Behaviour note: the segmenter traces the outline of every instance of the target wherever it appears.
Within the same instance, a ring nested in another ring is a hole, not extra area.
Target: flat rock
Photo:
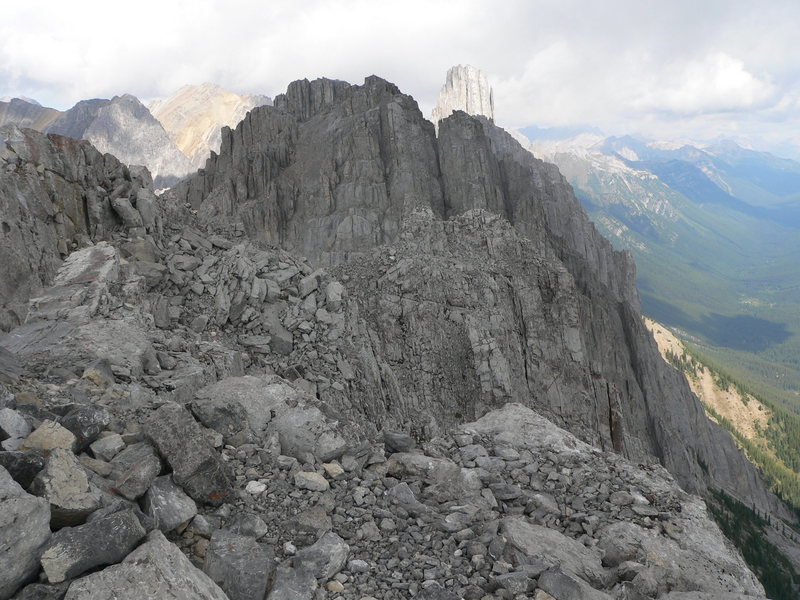
[[[125,448],[125,443],[121,435],[117,433],[112,433],[98,439],[90,444],[90,448],[95,457],[101,460],[108,462],[112,460],[119,452]]]
[[[46,500],[31,495],[24,491],[4,468],[0,466],[0,598],[10,598],[18,588],[32,580],[38,571],[38,558],[44,545],[50,536],[50,510]]]
[[[152,440],[159,452],[173,468],[173,480],[179,485],[196,501],[219,506],[231,491],[231,482],[226,467],[203,433],[200,426],[186,409],[175,403],[170,402],[163,405],[151,414],[144,427],[146,435]]]
[[[384,430],[383,433],[383,438],[386,449],[391,453],[404,452],[408,452],[416,446],[415,440],[409,435],[403,432]]]
[[[101,505],[101,491],[91,484],[86,472],[77,459],[69,450],[55,449],[50,454],[43,469],[34,479],[31,485],[31,491],[49,501],[51,512],[51,525],[55,528],[78,525],[85,522],[86,518]]]
[[[118,493],[129,500],[135,500],[145,493],[162,470],[161,462],[153,447],[148,442],[141,442],[127,447],[113,458],[111,462],[112,469],[111,478],[114,482]]]
[[[170,531],[193,518],[197,513],[196,503],[179,487],[173,482],[171,474],[156,478],[141,500],[142,509],[147,515],[153,518],[158,528],[164,532]]]
[[[318,579],[329,579],[343,568],[347,561],[350,548],[341,537],[332,532],[326,532],[313,545],[299,550],[293,560],[293,567],[301,569],[306,569],[313,573]]]
[[[161,532],[157,530],[147,535],[147,542],[132,552],[121,563],[74,581],[68,590],[64,600],[141,600],[145,598],[164,600],[228,600],[224,592],[204,573],[192,565],[188,558],[174,545],[167,541]]]
[[[253,537],[237,534],[227,530],[216,530],[212,536],[205,558],[203,570],[226,593],[230,600],[250,600],[254,598],[264,598],[270,579],[275,568],[275,563],[271,554],[267,547],[257,542]]]
[[[315,472],[308,472],[300,471],[295,473],[294,480],[295,486],[301,489],[320,492],[326,491],[331,487],[325,477]]]
[[[120,511],[77,527],[65,527],[54,534],[47,544],[41,558],[41,565],[50,583],[58,583],[75,577],[95,567],[117,563],[129,554],[147,533],[132,510]]]
[[[283,566],[276,568],[274,582],[266,600],[312,600],[318,585],[316,578],[310,571]]]
[[[612,600],[612,596],[593,588],[586,582],[577,577],[572,576],[558,571],[548,571],[541,574],[538,580],[538,587],[546,592],[557,600]]]
[[[44,420],[41,425],[30,434],[20,446],[19,450],[38,450],[49,451],[57,449],[64,449],[73,452],[77,449],[77,439],[73,433],[58,423],[50,420]]]
[[[502,520],[502,531],[509,543],[526,555],[532,557],[539,557],[559,563],[562,568],[579,576],[595,584],[603,585],[609,581],[609,574],[602,568],[599,552],[587,548],[582,544],[554,530],[530,523],[522,517],[508,517]]]

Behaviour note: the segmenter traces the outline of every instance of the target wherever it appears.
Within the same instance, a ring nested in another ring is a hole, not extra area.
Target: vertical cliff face
[[[213,83],[205,83],[198,85],[185,85],[165,99],[152,102],[149,106],[150,112],[161,124],[182,153],[188,158],[193,168],[202,168],[212,151],[219,153],[222,127],[235,127],[245,116],[247,112],[258,106],[271,104],[271,99],[266,96],[251,94],[242,95],[231,92]]]
[[[395,422],[407,428],[428,433],[514,400],[533,406],[583,439],[636,460],[657,457],[692,492],[716,486],[771,511],[789,516],[728,436],[708,419],[683,380],[662,360],[640,317],[634,266],[629,254],[615,252],[595,229],[557,168],[538,160],[487,119],[458,112],[441,121],[438,139],[412,99],[384,80],[369,77],[361,87],[325,80],[297,82],[270,107],[256,109],[234,130],[225,130],[220,155],[212,157],[206,169],[179,186],[176,199],[193,204],[203,217],[221,225],[240,222],[249,235],[303,254],[319,265],[335,265],[349,293],[346,350],[357,373],[338,388],[327,386],[320,396],[346,413],[368,416],[367,422]],[[328,368],[313,354],[298,352],[295,359],[312,376]]]
[[[454,111],[462,110],[471,115],[483,115],[493,122],[495,117],[494,110],[493,92],[484,74],[478,69],[469,65],[457,65],[448,70],[445,83],[441,90],[434,108],[429,119],[438,127],[439,120],[449,117]]]

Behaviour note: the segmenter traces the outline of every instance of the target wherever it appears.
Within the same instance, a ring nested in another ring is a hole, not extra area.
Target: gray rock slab
[[[200,426],[186,409],[179,405],[171,402],[165,404],[151,414],[144,427],[146,435],[152,440],[159,452],[172,467],[174,481],[184,489],[195,501],[215,505],[221,504],[231,491],[231,481],[226,467],[203,433]]]
[[[326,532],[313,545],[299,550],[293,560],[293,566],[298,569],[303,569],[311,572],[319,579],[329,579],[343,568],[347,561],[350,548],[341,537],[332,532]]]
[[[253,537],[236,534],[228,530],[217,530],[212,535],[205,559],[203,570],[226,593],[230,600],[250,600],[256,598],[264,598],[270,579],[275,568],[273,557],[267,547],[257,542]]]
[[[274,582],[266,600],[312,600],[318,585],[316,578],[310,571],[285,566],[276,568]]]
[[[140,600],[147,598],[166,600],[229,600],[224,592],[204,573],[192,565],[188,558],[174,545],[167,541],[161,532],[157,530],[148,535],[146,542],[127,556],[123,562],[74,581],[68,590],[64,600]]]
[[[128,510],[117,512],[77,527],[66,527],[56,532],[47,543],[41,558],[41,565],[50,583],[58,583],[75,577],[94,567],[117,563],[129,554],[146,533],[133,511]]]
[[[31,485],[31,491],[49,501],[51,514],[51,525],[55,528],[78,525],[85,522],[86,518],[101,506],[101,492],[91,483],[87,474],[75,456],[68,450],[54,449],[46,460],[45,466],[34,479]]]
[[[18,588],[32,580],[38,571],[38,563],[40,552],[50,536],[50,510],[46,500],[31,495],[24,491],[5,469],[0,466],[0,599],[10,598]]]
[[[141,442],[127,447],[113,458],[111,462],[112,469],[111,478],[118,493],[129,500],[135,500],[145,493],[162,470],[161,462],[153,447],[148,442]]]
[[[112,433],[94,441],[90,446],[91,452],[99,459],[108,462],[112,460],[119,452],[125,448],[125,443],[121,435],[117,433]]]
[[[157,527],[164,532],[170,531],[193,518],[197,513],[196,503],[178,486],[173,482],[171,474],[156,478],[141,500],[142,510],[155,521]]]
[[[594,584],[605,585],[609,580],[610,574],[602,568],[599,551],[587,548],[582,544],[568,537],[557,531],[538,525],[530,523],[523,517],[509,517],[502,520],[502,532],[510,544],[528,556],[533,557],[541,557],[558,563],[564,569]]]
[[[548,571],[541,574],[538,581],[538,587],[546,592],[557,600],[612,600],[612,596],[595,589],[586,582],[577,577],[558,571]]]

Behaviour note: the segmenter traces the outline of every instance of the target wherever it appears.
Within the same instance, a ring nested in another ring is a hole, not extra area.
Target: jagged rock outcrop
[[[320,587],[345,597],[495,598],[532,597],[661,598],[672,592],[765,596],[762,587],[707,515],[702,499],[688,494],[718,487],[776,516],[792,519],[722,430],[710,423],[678,374],[664,365],[637,312],[630,259],[603,245],[556,170],[530,157],[487,120],[457,113],[444,120],[438,142],[413,100],[374,76],[361,87],[326,80],[294,83],[275,105],[252,110],[202,172],[153,207],[150,221],[131,180],[109,204],[118,223],[107,238],[71,252],[48,287],[31,300],[26,321],[0,339],[2,416],[15,450],[0,450],[0,462],[14,480],[50,506],[50,527],[70,526],[10,586],[11,594],[42,566],[41,582],[19,592],[20,597],[67,592],[67,598],[154,595],[182,598],[188,585],[209,597],[260,595],[311,599]],[[91,533],[123,521],[130,534],[108,545],[91,546]],[[316,265],[291,253],[305,248]],[[122,557],[149,530],[143,546]],[[256,567],[263,576],[242,581]]]
[[[495,118],[493,92],[484,74],[478,68],[468,65],[457,65],[448,70],[445,83],[440,92],[435,106],[431,114],[430,119],[437,128],[440,121],[448,117],[455,111],[463,111],[471,115],[479,115],[484,116],[493,122]]]
[[[221,154],[177,188],[177,199],[197,207],[203,217],[222,227],[238,222],[249,235],[303,254],[319,264],[339,264],[351,283],[344,285],[355,300],[349,322],[358,374],[350,389],[360,398],[350,408],[381,418],[395,418],[407,427],[422,429],[430,423],[452,422],[454,414],[476,415],[513,398],[535,406],[584,439],[640,460],[656,456],[692,491],[702,492],[709,484],[788,516],[726,433],[708,421],[690,390],[661,359],[640,318],[633,263],[628,253],[618,253],[597,233],[557,169],[538,160],[491,122],[459,112],[442,121],[438,141],[413,100],[386,82],[372,76],[361,87],[323,80],[296,83],[270,107],[256,109],[233,131],[224,132]],[[486,216],[454,218],[477,208],[502,215],[514,228]],[[421,206],[424,218],[408,219]],[[388,246],[375,257],[372,248]]]
[[[8,124],[35,129],[44,133],[52,133],[80,140],[87,140],[100,152],[113,154],[118,160],[128,165],[144,165],[150,170],[158,188],[173,184],[192,170],[192,165],[169,137],[162,126],[135,96],[126,94],[109,99],[96,99],[80,101],[72,108],[63,112],[14,99],[7,103],[0,102],[0,126]]]
[[[76,248],[126,232],[131,225],[145,234],[158,228],[149,173],[142,169],[130,169],[108,154],[103,155],[87,142],[82,142],[56,135],[44,135],[32,130],[8,126],[0,129],[0,278],[0,331],[6,331],[24,321],[29,298],[51,283],[63,257]]]
[[[166,98],[154,101],[148,107],[153,116],[159,121],[176,145],[195,169],[203,167],[211,152],[219,152],[222,127],[235,127],[252,108],[273,103],[268,96],[253,94],[236,94],[210,82],[197,85],[185,85]]]

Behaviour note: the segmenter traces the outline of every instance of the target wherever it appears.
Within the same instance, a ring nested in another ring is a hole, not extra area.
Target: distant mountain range
[[[709,348],[716,357],[737,370],[747,381],[757,380],[785,399],[797,400],[788,390],[800,389],[800,225],[800,163],[744,148],[728,140],[708,145],[675,144],[630,137],[604,137],[596,131],[574,132],[562,138],[534,127],[521,132],[530,138],[528,147],[535,155],[559,166],[597,226],[617,247],[630,249],[635,255],[638,272],[638,285],[645,313]]]
[[[128,165],[146,165],[153,176],[156,187],[168,187],[203,165],[210,152],[219,150],[220,130],[223,126],[235,126],[252,107],[272,102],[266,96],[234,94],[212,83],[191,86],[185,86],[166,99],[153,102],[149,108],[134,96],[127,94],[110,99],[96,99],[80,101],[66,112],[44,107],[34,100],[27,98],[6,98],[0,101],[0,126],[10,124],[79,139],[86,139],[101,151],[110,153]]]

